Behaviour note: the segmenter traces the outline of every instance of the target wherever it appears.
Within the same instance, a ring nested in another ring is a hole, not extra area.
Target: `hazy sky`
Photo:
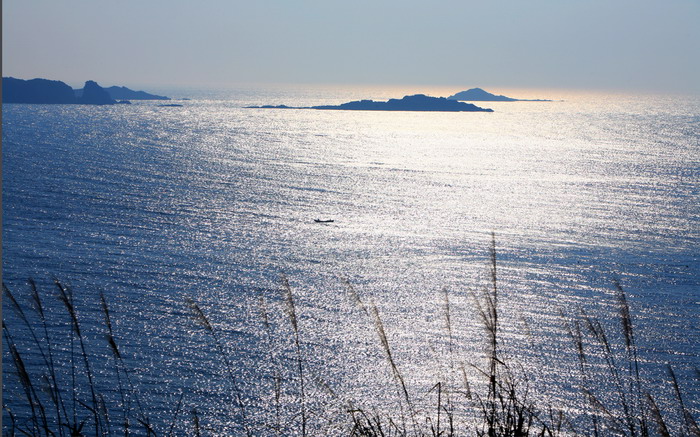
[[[638,90],[700,93],[700,0],[518,0],[346,1],[322,0],[118,0],[3,0],[2,46],[3,76],[54,78],[76,86],[90,78],[102,84],[213,87],[247,83],[408,84],[512,87],[551,87]]]

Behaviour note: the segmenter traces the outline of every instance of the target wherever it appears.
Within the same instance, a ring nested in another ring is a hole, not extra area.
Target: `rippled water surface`
[[[531,377],[532,393],[559,408],[579,400],[576,353],[564,326],[583,311],[602,320],[614,344],[622,344],[614,282],[619,281],[630,303],[644,378],[659,389],[660,403],[673,403],[664,364],[671,363],[678,374],[690,409],[700,410],[700,384],[694,371],[700,366],[700,99],[688,97],[585,94],[540,91],[528,98],[554,98],[554,102],[482,103],[495,113],[436,113],[244,109],[247,104],[330,105],[354,99],[399,97],[416,90],[310,89],[194,94],[180,107],[159,107],[155,101],[109,107],[3,104],[3,279],[23,303],[28,295],[27,277],[35,277],[51,311],[49,324],[59,332],[67,322],[55,296],[54,277],[71,284],[90,350],[104,379],[104,392],[115,396],[98,297],[103,292],[112,309],[115,333],[149,411],[162,429],[171,420],[182,392],[183,418],[177,429],[186,434],[190,411],[196,407],[207,426],[222,433],[235,431],[231,382],[212,338],[192,317],[185,299],[196,300],[215,326],[255,422],[271,424],[276,407],[274,382],[280,380],[281,421],[288,425],[299,419],[300,404],[294,333],[285,311],[282,276],[288,279],[295,301],[306,380],[306,407],[319,413],[312,419],[315,434],[336,433],[348,401],[368,411],[393,412],[400,401],[372,319],[352,298],[349,282],[368,308],[376,304],[398,365],[417,404],[434,405],[432,387],[439,381],[452,380],[463,362],[467,377],[478,388],[485,347],[485,337],[473,296],[489,285],[489,245],[495,232],[502,351]],[[18,388],[5,352],[4,395]],[[451,333],[446,328],[445,291],[449,297]],[[19,324],[3,299],[4,318]]]

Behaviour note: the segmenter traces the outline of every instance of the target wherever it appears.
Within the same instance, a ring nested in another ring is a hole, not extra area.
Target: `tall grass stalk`
[[[632,316],[626,293],[618,281],[614,281],[615,295],[624,345],[624,353],[619,357],[601,322],[586,313],[583,309],[579,309],[579,319],[573,322],[573,327],[565,320],[564,325],[574,345],[578,358],[582,384],[582,391],[589,406],[592,423],[592,435],[606,435],[611,432],[620,435],[632,437],[645,437],[651,435],[651,424],[655,424],[656,431],[662,436],[673,435],[652,395],[643,390],[643,383],[640,373],[640,361],[634,333]],[[683,435],[700,435],[693,417],[685,407],[674,372],[669,365],[668,371],[683,420]],[[597,348],[588,354],[582,326],[582,324],[592,340],[592,345]],[[609,383],[615,390],[604,392],[605,396],[599,396],[596,392],[605,388]],[[608,373],[600,375],[600,369]],[[602,366],[596,364],[602,361]],[[614,404],[614,398],[619,403]]]
[[[646,403],[642,397],[641,381],[639,369],[639,363],[630,310],[625,292],[619,282],[615,279],[614,284],[618,301],[622,331],[624,335],[630,378],[630,387],[629,391],[631,395],[631,407],[637,414],[629,414],[627,420],[631,435],[641,434],[646,437],[649,433],[647,422]]]
[[[59,436],[63,436],[64,428],[62,421],[61,412],[67,421],[67,414],[60,387],[57,381],[56,369],[52,344],[52,340],[49,335],[46,317],[43,302],[39,293],[38,288],[34,280],[31,277],[28,281],[31,289],[31,295],[34,308],[41,321],[41,325],[43,329],[44,336],[43,340],[47,347],[47,352],[48,358],[47,367],[53,388],[51,392],[51,396],[56,408],[56,413]]]
[[[223,345],[216,331],[206,315],[195,301],[186,297],[186,302],[191,310],[195,319],[213,339],[217,351],[224,361],[227,372],[233,388],[237,403],[241,416],[241,423],[245,430],[247,436],[251,437],[253,434],[247,419],[246,406],[243,400],[242,393],[239,387],[237,379],[234,373],[233,368],[223,347]]]
[[[565,328],[575,347],[578,360],[577,360],[582,381],[581,391],[584,396],[584,401],[588,406],[586,414],[589,415],[593,425],[593,430],[592,435],[596,437],[599,436],[598,416],[592,412],[596,409],[596,399],[587,392],[587,387],[591,386],[587,369],[588,361],[584,347],[583,340],[583,335],[580,321],[576,320],[572,328],[567,320],[563,310],[560,309],[559,313]]]
[[[296,359],[299,378],[300,394],[302,434],[305,437],[307,434],[307,423],[306,400],[303,363],[299,330],[298,321],[292,291],[287,278],[283,275],[282,279],[283,291],[286,304],[286,311],[293,329],[295,346],[297,354]]]
[[[581,308],[579,310],[581,320],[575,320],[573,332],[567,324],[567,328],[576,348],[582,380],[582,392],[591,409],[590,417],[592,421],[594,435],[598,435],[604,430],[602,421],[607,421],[609,427],[621,435],[635,435],[636,429],[632,415],[632,408],[629,403],[629,392],[625,389],[618,363],[607,335],[600,321],[592,318]],[[583,333],[581,326],[583,324],[598,346],[599,352],[596,356],[601,357],[610,376],[609,380],[615,387],[613,394],[617,397],[623,411],[623,415],[618,415],[601,400],[595,393],[593,389],[597,380],[596,375],[590,373],[593,366],[585,349]]]
[[[58,425],[62,436],[62,422],[59,403],[60,395],[60,391],[56,382],[54,365],[50,347],[48,357],[45,352],[41,342],[37,336],[33,327],[24,311],[15,298],[8,287],[3,283],[3,293],[10,302],[13,309],[18,315],[30,333],[34,343],[42,358],[44,364],[48,370],[49,375],[46,379],[50,378],[48,389],[56,411],[56,418]],[[15,365],[21,365],[23,368],[23,363],[15,344],[11,341],[11,337],[8,329],[3,325],[6,332],[6,336]],[[48,424],[45,412],[43,410],[43,405],[39,402],[42,412],[42,421]],[[40,311],[45,329],[46,330],[45,320],[43,317],[43,310]],[[23,374],[27,371],[25,369],[22,376],[29,376]]]
[[[192,409],[194,432],[195,437],[201,437],[201,429],[199,416],[196,409]]]
[[[276,434],[321,435],[323,429],[343,429],[352,436],[451,437],[464,434],[488,437],[581,435],[638,437],[683,435],[700,437],[700,430],[673,369],[669,364],[667,377],[681,420],[668,421],[642,378],[640,354],[635,336],[632,313],[626,293],[619,282],[613,282],[620,336],[609,336],[601,322],[581,309],[568,318],[560,311],[565,330],[571,340],[573,356],[577,362],[580,390],[583,400],[576,404],[587,411],[573,420],[561,411],[531,400],[531,381],[523,366],[508,356],[502,333],[501,292],[495,235],[491,234],[488,258],[488,277],[486,286],[470,295],[485,333],[486,346],[481,365],[472,364],[482,382],[471,385],[463,361],[456,358],[454,322],[448,290],[443,288],[442,304],[448,355],[442,347],[442,357],[449,359],[450,375],[437,374],[424,395],[412,397],[406,379],[399,366],[377,304],[366,305],[349,281],[343,279],[352,300],[372,323],[391,374],[391,388],[398,391],[396,414],[359,409],[349,401],[342,404],[347,414],[339,426],[330,408],[314,408],[314,384],[323,388],[335,399],[341,399],[336,390],[316,375],[305,359],[299,314],[288,278],[282,277],[281,295],[292,332],[295,357],[286,364],[292,374],[298,374],[298,395],[301,411],[283,424],[282,388],[285,363],[275,353],[274,336],[264,296],[259,299],[260,313],[267,340],[267,354],[274,373],[274,411],[264,410],[267,417],[251,416],[220,333],[197,303],[187,298],[187,303],[195,319],[205,330],[225,365],[224,382],[229,379],[235,395],[229,413],[233,417],[237,431],[243,430],[247,436]],[[3,404],[6,419],[5,435],[58,436],[92,435],[94,422],[94,435],[144,435],[132,422],[134,418],[143,426],[147,436],[155,436],[156,432],[145,411],[115,336],[112,315],[104,295],[100,296],[106,341],[112,356],[107,367],[113,364],[120,410],[109,407],[110,396],[98,390],[97,379],[104,375],[88,355],[86,334],[82,332],[71,289],[55,279],[60,301],[69,315],[70,348],[54,343],[57,338],[47,326],[45,305],[34,282],[30,280],[31,296],[36,315],[25,311],[8,287],[3,284],[3,291],[9,306],[15,311],[20,329],[11,329],[2,321],[8,364],[17,376],[19,382],[12,405]],[[202,425],[202,414],[190,408],[191,416],[178,419],[183,406],[184,391],[179,397],[170,426],[163,435],[174,436],[176,422],[180,419],[192,434],[199,436],[210,431]],[[454,421],[475,416],[476,422],[461,429]],[[31,364],[22,353],[27,345],[37,350]],[[464,392],[464,402],[453,404],[450,393]],[[453,381],[460,372],[462,377],[461,387]],[[24,409],[19,417],[10,405]],[[61,367],[63,357],[71,366]],[[88,388],[92,401],[85,399]],[[23,339],[19,332],[30,334]]]
[[[137,422],[141,424],[146,432],[146,436],[156,435],[154,428],[149,417],[145,412],[140,396],[133,383],[130,374],[129,369],[119,348],[116,341],[113,329],[109,307],[104,294],[100,295],[101,304],[105,325],[107,329],[106,338],[109,348],[112,353],[115,364],[115,373],[117,377],[119,395],[122,403],[122,411],[124,432],[127,437],[130,433],[131,427],[130,415],[131,411],[131,397],[126,398],[126,392],[121,379],[121,373],[125,376],[129,391],[133,395],[138,411]]]
[[[671,380],[675,395],[683,417],[685,429],[688,435],[692,435],[700,437],[700,429],[691,414],[686,407],[682,395],[675,373],[670,365],[667,368]]]
[[[342,280],[347,289],[353,303],[370,319],[370,314],[366,306],[360,297],[357,291],[350,281],[346,278],[343,278]]]
[[[170,437],[172,437],[174,433],[175,425],[176,425],[179,413],[181,410],[184,396],[184,392],[182,392],[179,397],[175,411],[167,435]]]
[[[453,332],[451,313],[451,309],[449,297],[449,292],[446,286],[442,288],[443,295],[443,305],[445,320],[445,328],[447,332],[448,338],[448,343],[449,361],[450,369],[454,369]]]
[[[649,405],[653,421],[657,424],[657,432],[663,437],[671,437],[671,435],[658,406],[655,401],[651,395],[647,393],[647,398]]]
[[[453,384],[452,378],[455,369],[454,346],[452,318],[448,287],[442,287],[443,303],[443,309],[445,321],[445,328],[447,335],[448,351],[449,369],[447,374],[443,374],[438,378],[445,382],[438,381],[439,395],[439,401],[441,401],[444,391],[445,404],[440,408],[445,411],[452,424],[454,406],[453,406],[451,394],[452,390],[451,387]],[[438,423],[440,418],[438,416]],[[439,425],[438,432],[439,434]]]
[[[31,419],[33,426],[33,435],[42,435],[41,429],[45,430],[44,434],[48,435],[48,425],[42,403],[36,392],[34,385],[25,365],[24,361],[19,353],[15,342],[4,321],[2,324],[4,338],[10,352],[13,362],[15,368],[28,403],[31,409]],[[37,415],[37,409],[41,412]],[[41,424],[38,422],[41,418]]]
[[[379,311],[375,303],[372,301],[371,308],[371,312],[373,316],[375,328],[379,338],[381,345],[392,371],[393,376],[398,384],[400,388],[407,406],[414,431],[418,435],[418,425],[416,421],[416,415],[414,407],[403,377],[399,370],[393,355]]]
[[[10,420],[10,427],[11,425],[10,432],[7,434],[12,437],[16,436],[17,430],[17,419],[13,411],[3,402],[3,410],[6,411],[8,416]],[[4,425],[7,425],[6,421]]]
[[[56,337],[50,335],[46,315],[46,308],[35,282],[30,279],[30,302],[43,331],[43,338],[38,336],[29,317],[7,286],[3,283],[3,292],[29,333],[31,347],[40,355],[39,366],[33,366],[32,375],[28,370],[11,334],[3,319],[4,333],[9,352],[18,370],[21,384],[29,394],[27,398],[27,407],[32,413],[31,422],[41,423],[42,434],[54,436],[77,435],[93,432],[97,435],[109,435],[113,433],[109,410],[104,395],[97,391],[95,375],[75,306],[71,289],[56,279],[54,283],[58,292],[58,299],[69,315],[68,325],[70,346],[67,351],[69,367],[70,390],[63,390],[58,376],[59,368],[55,355]],[[88,381],[86,386],[92,398],[92,402],[87,403],[80,399],[78,391],[78,382],[75,342],[78,338],[82,360],[82,376]],[[119,355],[112,331],[106,304],[103,300],[108,328],[108,342],[117,356]],[[45,408],[45,395],[53,405],[55,416],[50,417]],[[78,417],[79,407],[85,409],[92,418],[94,429],[87,418]],[[123,401],[123,390],[118,369],[116,371],[120,395]],[[31,435],[40,435],[35,425]],[[16,428],[24,433],[29,432],[20,425]],[[125,425],[125,435],[129,435],[129,427]],[[72,403],[72,409],[69,414],[68,402]],[[70,396],[64,396],[65,392],[70,392]],[[123,372],[128,376],[125,366]]]
[[[130,420],[130,413],[131,409],[130,400],[126,398],[121,376],[122,371],[128,377],[128,373],[114,336],[110,313],[105,296],[101,292],[100,299],[103,313],[107,330],[106,337],[109,348],[112,353],[115,365],[115,372],[117,379],[118,391],[121,401],[123,418],[123,426],[125,437],[129,436],[131,427]],[[137,395],[137,404],[141,414],[142,422],[146,424],[147,433],[150,435],[151,428],[142,408]]]
[[[74,304],[72,290],[64,285],[55,278],[54,283],[59,292],[59,299],[64,305],[70,317],[73,330],[78,339],[88,381],[92,402],[92,406],[85,406],[93,413],[96,435],[102,434],[102,424],[98,412],[98,404],[93,374],[86,349],[85,344]]]
[[[499,396],[498,385],[498,366],[500,362],[498,355],[498,335],[499,331],[498,320],[498,297],[497,274],[497,264],[495,234],[492,233],[491,243],[489,249],[489,269],[490,285],[484,288],[480,296],[474,296],[474,303],[486,333],[488,349],[488,371],[484,372],[488,378],[488,390],[486,403],[483,405],[488,435],[492,435],[497,425],[498,418],[497,413],[497,401]]]
[[[272,327],[271,327],[267,305],[265,298],[261,295],[258,300],[260,313],[267,340],[267,345],[269,357],[273,367],[274,395],[275,415],[274,426],[275,434],[280,437],[281,429],[281,372],[279,366],[280,366],[274,352]]]
[[[513,364],[508,362],[500,353],[499,297],[497,255],[495,234],[492,232],[489,250],[489,283],[479,295],[473,295],[474,303],[486,333],[487,347],[487,370],[482,370],[475,366],[479,372],[488,379],[486,399],[478,394],[475,397],[480,406],[482,414],[482,422],[481,429],[477,429],[477,436],[526,436],[534,433],[533,429],[537,426],[537,435],[552,436],[558,433],[561,423],[554,414],[550,414],[550,420],[546,419],[529,399],[529,378],[521,371],[516,375]]]

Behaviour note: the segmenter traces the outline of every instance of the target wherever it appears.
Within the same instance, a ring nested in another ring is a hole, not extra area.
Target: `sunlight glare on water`
[[[559,407],[580,396],[570,377],[576,370],[576,356],[563,322],[583,310],[600,319],[619,340],[614,281],[619,280],[628,294],[647,378],[657,381],[668,361],[686,378],[700,365],[700,297],[698,285],[700,99],[685,97],[568,93],[550,90],[510,90],[507,95],[556,100],[552,102],[476,102],[494,113],[441,113],[244,109],[245,105],[276,104],[299,106],[398,97],[420,90],[293,88],[265,91],[242,90],[184,102],[182,108],[162,108],[149,101],[111,107],[3,105],[3,280],[20,294],[29,276],[50,290],[52,276],[72,283],[96,352],[100,350],[99,292],[104,292],[113,307],[117,335],[156,417],[171,417],[180,392],[188,409],[197,408],[213,429],[232,429],[232,384],[210,338],[191,318],[184,298],[194,298],[220,332],[255,421],[268,422],[275,412],[275,375],[282,377],[283,420],[292,424],[299,412],[294,336],[287,316],[281,276],[288,278],[295,300],[308,380],[309,409],[322,404],[327,417],[313,422],[319,435],[338,425],[348,403],[368,411],[395,413],[399,400],[369,308],[376,304],[396,360],[415,399],[429,399],[436,381],[461,381],[460,367],[477,386],[482,377],[472,365],[483,366],[486,344],[474,297],[489,284],[489,245],[495,232],[503,351],[530,375],[533,393]],[[700,409],[698,384],[685,387],[690,408]],[[447,336],[443,289],[449,296],[453,340]],[[357,306],[346,282],[357,292],[366,307]],[[269,317],[271,334],[265,328],[263,312]]]

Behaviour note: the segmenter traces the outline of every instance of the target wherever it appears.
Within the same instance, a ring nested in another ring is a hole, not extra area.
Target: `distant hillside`
[[[451,100],[466,101],[482,101],[503,102],[526,101],[552,101],[550,100],[531,100],[517,99],[500,95],[496,95],[488,92],[480,88],[474,88],[457,93],[447,98]]]
[[[38,78],[29,80],[18,79],[10,77],[2,78],[2,103],[9,103],[54,104],[76,104],[109,105],[116,103],[103,88],[93,81],[87,81],[80,96],[76,96],[73,89],[63,82]]]
[[[38,78],[29,80],[24,80],[11,77],[2,77],[2,103],[22,103],[45,104],[75,104],[78,100],[74,94],[72,88],[63,82]]]
[[[170,100],[169,97],[152,94],[142,91],[135,91],[123,86],[112,86],[110,87],[104,88],[108,93],[112,99],[119,100]],[[76,97],[82,95],[83,89],[75,90]]]

